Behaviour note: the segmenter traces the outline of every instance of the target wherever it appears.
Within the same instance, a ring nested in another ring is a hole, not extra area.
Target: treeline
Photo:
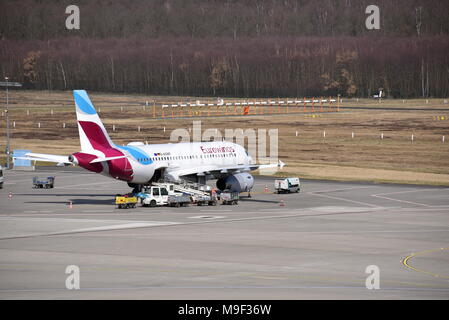
[[[25,88],[46,89],[65,89],[82,88],[90,90],[120,92],[135,92],[153,94],[254,97],[342,95],[364,97],[377,93],[380,87],[391,97],[446,97],[449,93],[449,18],[449,0],[376,0],[375,4],[380,8],[380,30],[367,30],[365,26],[366,8],[372,0],[124,0],[80,0],[76,2],[80,9],[80,30],[67,30],[65,8],[74,2],[67,0],[1,0],[0,5],[0,77],[8,76],[14,81],[22,82]]]
[[[71,36],[77,36],[85,38],[133,37],[146,38],[175,37],[205,38],[218,37],[238,38],[280,36],[362,36],[375,34],[377,36],[416,36],[449,35],[449,1],[445,0],[264,0],[79,0],[1,0],[0,5],[0,38],[11,39],[38,39],[43,40]],[[65,25],[65,7],[75,3],[80,9],[80,30],[66,30]],[[380,9],[380,30],[370,31],[365,28],[366,6],[376,4]]]
[[[67,38],[51,40],[0,40],[0,63],[1,73],[25,84],[25,87],[39,89],[69,89],[80,88],[97,91],[130,92],[153,94],[253,97],[292,97],[334,95],[365,97],[377,93],[381,87],[389,97],[448,97],[449,90],[449,37],[444,36],[398,38],[394,37],[275,37],[198,39],[187,38],[133,39],[116,38],[102,39]]]

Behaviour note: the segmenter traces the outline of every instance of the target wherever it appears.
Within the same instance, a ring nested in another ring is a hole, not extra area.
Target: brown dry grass
[[[284,107],[281,115],[267,115],[268,107],[263,110],[265,115],[228,117],[202,117],[202,129],[217,128],[223,133],[225,128],[262,128],[266,129],[275,128],[279,129],[279,157],[287,164],[282,174],[318,179],[353,180],[449,185],[449,109],[442,99],[424,100],[385,100],[380,103],[372,100],[358,100],[343,101],[343,106],[370,106],[373,110],[356,110],[317,114],[302,114],[303,107],[289,108],[289,114]],[[71,92],[50,92],[12,91],[11,96],[10,114],[11,124],[16,121],[16,128],[12,130],[12,149],[28,149],[38,152],[68,154],[79,150],[78,134]],[[152,99],[160,103],[176,103],[182,101],[195,101],[197,98],[152,97],[135,95],[90,94],[97,109],[101,109],[100,115],[113,140],[120,145],[133,141],[147,141],[151,143],[167,143],[172,129],[192,127],[192,121],[200,118],[189,118],[185,108],[183,119],[153,119]],[[423,107],[426,111],[387,111],[373,109],[380,106],[385,107]],[[0,144],[3,152],[5,143],[5,117],[0,120]],[[210,112],[212,116],[222,111],[203,109],[203,116]],[[150,101],[150,106],[143,108],[144,101]],[[446,108],[448,111],[436,111],[435,108]],[[446,143],[442,142],[442,135],[446,136]],[[113,124],[117,127],[114,133],[111,128]],[[1,94],[0,101],[4,101],[4,93]],[[165,115],[172,115],[167,108]],[[198,98],[202,101],[215,99]],[[36,128],[39,121],[42,128]],[[142,132],[136,132],[139,125]],[[382,132],[385,139],[379,139]],[[233,106],[228,111],[233,114]],[[179,107],[174,113],[179,115]],[[66,129],[61,127],[65,121]],[[193,115],[200,110],[194,109]],[[315,105],[315,110],[319,110],[319,106]],[[326,139],[322,138],[326,130]],[[356,137],[351,138],[352,131]],[[413,133],[414,141],[410,141]]]

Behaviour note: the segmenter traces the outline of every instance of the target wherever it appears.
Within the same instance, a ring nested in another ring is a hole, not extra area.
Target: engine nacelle
[[[221,191],[225,190],[229,190],[231,192],[249,192],[252,188],[254,184],[254,179],[252,175],[247,173],[240,173],[232,175],[217,180],[217,188],[221,190]]]

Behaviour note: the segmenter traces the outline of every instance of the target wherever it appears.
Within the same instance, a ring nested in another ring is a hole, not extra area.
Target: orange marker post
[[[312,99],[312,112],[314,112],[315,100],[314,96]]]
[[[321,97],[320,100],[320,112],[323,112],[323,97]]]
[[[303,107],[303,112],[306,112],[306,99],[304,96],[303,104],[304,108]]]

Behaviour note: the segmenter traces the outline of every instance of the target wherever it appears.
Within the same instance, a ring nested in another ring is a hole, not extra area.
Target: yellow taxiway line
[[[432,272],[419,269],[414,267],[409,264],[409,262],[412,258],[423,254],[435,252],[439,251],[448,250],[449,248],[449,247],[445,247],[447,248],[441,248],[437,249],[427,250],[416,253],[414,253],[406,257],[403,261],[403,265],[410,269],[414,270],[414,271],[433,276],[438,278],[449,279],[449,276],[442,275]]]

